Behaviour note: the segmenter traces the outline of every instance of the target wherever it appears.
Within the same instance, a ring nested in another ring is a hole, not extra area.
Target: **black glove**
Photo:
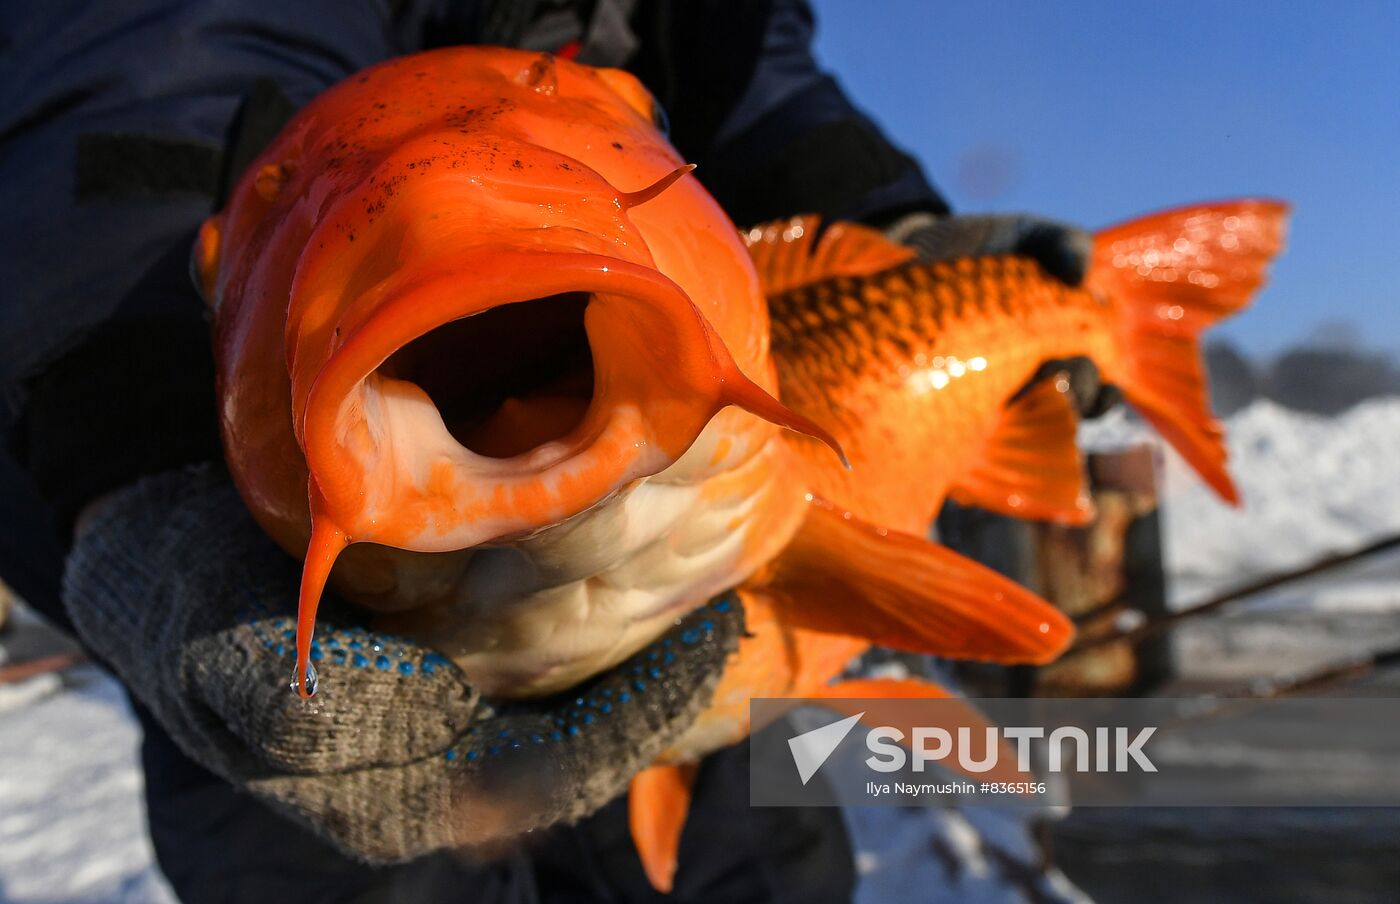
[[[885,233],[890,238],[915,249],[923,261],[953,260],[966,257],[1004,255],[1028,257],[1038,262],[1045,272],[1070,287],[1078,287],[1085,277],[1092,248],[1092,236],[1083,229],[1029,215],[978,215],[939,217],[927,212],[917,212],[903,216],[887,227]],[[1045,362],[1031,382],[1062,373],[1068,378],[1076,405],[1082,417],[1097,417],[1120,402],[1122,397],[1117,388],[1103,383],[1093,362],[1084,356]]]
[[[539,827],[580,818],[621,793],[631,778],[684,730],[707,702],[723,664],[743,629],[742,607],[733,595],[721,597],[681,620],[667,635],[615,668],[555,697],[497,705],[481,699],[450,660],[407,640],[334,624],[353,624],[353,615],[330,599],[311,654],[319,675],[317,696],[303,701],[292,690],[294,622],[288,614],[296,598],[299,566],[259,531],[222,469],[201,467],[146,480],[104,499],[84,522],[65,575],[65,602],[81,635],[116,671],[190,757],[232,783],[273,802],[352,854],[371,861],[402,861],[436,849],[496,842]]]

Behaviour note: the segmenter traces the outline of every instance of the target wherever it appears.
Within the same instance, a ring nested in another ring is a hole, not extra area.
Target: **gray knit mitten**
[[[378,862],[405,860],[441,848],[481,845],[588,814],[622,792],[630,779],[686,728],[707,700],[743,628],[742,608],[732,595],[721,596],[678,622],[669,633],[627,661],[559,696],[498,706],[480,698],[449,659],[407,640],[354,627],[353,612],[327,599],[311,653],[319,677],[316,697],[304,701],[292,691],[294,622],[299,566],[259,531],[222,469],[205,466],[145,480],[106,499],[86,522],[69,559],[64,600],[81,636],[114,669],[190,757],[234,784],[251,790],[360,858]]]
[[[886,235],[891,239],[915,249],[922,260],[931,261],[990,255],[1012,255],[1032,258],[1050,275],[1069,286],[1078,286],[1084,279],[1093,242],[1091,234],[1074,226],[1026,214],[992,215],[968,215],[941,217],[923,211],[904,216],[886,228]]]

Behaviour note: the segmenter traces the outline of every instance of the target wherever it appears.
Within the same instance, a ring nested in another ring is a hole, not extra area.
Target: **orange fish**
[[[748,701],[753,697],[827,697],[841,710],[840,697],[947,697],[940,687],[915,680],[831,681],[872,644],[957,659],[1045,663],[1065,649],[1073,631],[1054,609],[1021,586],[923,537],[946,497],[1015,516],[1084,524],[1093,518],[1076,441],[1077,420],[1064,378],[1028,384],[1046,361],[1086,355],[1224,499],[1239,501],[1226,467],[1221,428],[1209,411],[1198,337],[1207,326],[1241,309],[1264,280],[1266,265],[1283,247],[1285,204],[1248,200],[1181,208],[1109,228],[1096,236],[1087,277],[1080,288],[1068,288],[1028,259],[1000,255],[928,264],[864,226],[838,222],[819,234],[817,218],[799,217],[745,233],[769,299],[781,398],[797,412],[827,426],[850,458],[850,470],[834,467],[804,438],[790,438],[812,506],[801,528],[779,557],[741,588],[748,630],[712,698],[685,736],[633,782],[630,803],[633,834],[653,885],[671,887],[694,763],[702,755],[749,733]]]
[[[796,530],[804,505],[776,425],[827,435],[774,400],[766,301],[737,232],[653,124],[653,99],[630,75],[517,50],[451,49],[385,62],[327,91],[295,117],[240,181],[227,208],[204,224],[196,250],[196,273],[214,309],[222,429],[229,468],[253,514],[282,546],[305,559],[297,642],[297,684],[304,694],[317,601],[329,573],[343,595],[369,608],[402,615],[391,627],[425,637],[459,663],[482,693],[513,698],[556,691],[623,660],[700,602],[748,577],[778,552]]]
[[[632,786],[633,833],[653,884],[670,887],[696,759],[745,735],[750,696],[942,693],[914,682],[829,683],[871,643],[962,658],[1045,663],[1067,646],[1072,629],[1053,608],[1014,583],[921,537],[946,495],[1030,517],[1087,519],[1071,409],[1054,380],[1024,388],[1044,360],[1086,354],[1216,487],[1229,494],[1219,430],[1206,409],[1196,336],[1207,324],[1243,306],[1281,242],[1281,205],[1247,201],[1170,212],[1100,234],[1086,285],[1068,290],[1027,260],[996,257],[928,265],[869,229],[800,218],[740,235],[654,126],[653,100],[631,76],[519,51],[459,47],[390,61],[332,88],[297,115],[240,181],[227,208],[204,225],[195,252],[195,273],[215,313],[221,424],[229,468],[255,518],[286,550],[305,557],[297,635],[296,687],[311,693],[308,656],[324,583],[451,657],[482,693],[503,699],[547,696],[617,666],[719,591],[740,586],[749,633],[726,667],[710,706]],[[831,450],[851,452],[849,471]]]

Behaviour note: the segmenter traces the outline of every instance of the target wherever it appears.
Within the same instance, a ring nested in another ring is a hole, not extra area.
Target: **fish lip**
[[[610,317],[614,326],[629,317],[650,316],[698,352],[699,370],[717,370],[710,329],[699,310],[680,287],[653,267],[597,253],[487,246],[458,256],[450,267],[418,272],[400,281],[354,325],[346,324],[338,343],[309,382],[292,367],[294,427],[311,475],[312,506],[318,517],[331,519],[354,541],[367,540],[424,552],[458,550],[534,531],[583,512],[630,482],[659,472],[679,457],[723,404],[716,386],[699,379],[684,387],[685,408],[669,410],[670,418],[648,416],[666,400],[644,385],[666,378],[624,379],[609,374],[630,368],[625,350],[599,347],[594,322]],[[375,437],[372,429],[357,430],[346,419],[368,418],[365,387],[379,366],[400,348],[448,322],[515,302],[573,292],[591,294],[585,323],[597,373],[593,400],[583,420],[569,435],[508,459],[491,459],[444,440],[435,452],[459,472],[514,488],[569,482],[569,488],[522,516],[453,498],[453,517],[475,512],[470,524],[447,529],[427,513],[428,503],[419,498],[417,514],[404,514],[404,473],[393,471],[391,434]],[[392,487],[399,499],[375,498],[376,487]]]

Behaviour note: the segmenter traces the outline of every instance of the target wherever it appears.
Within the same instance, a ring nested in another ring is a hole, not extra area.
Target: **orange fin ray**
[[[685,764],[652,766],[635,775],[630,785],[628,801],[630,833],[648,879],[659,892],[668,893],[672,890],[678,862],[680,841],[691,800],[697,764]]]
[[[830,225],[816,241],[821,219],[815,215],[804,215],[759,225],[740,234],[748,248],[767,295],[776,295],[806,284],[837,276],[863,276],[882,271],[911,260],[916,255],[912,249],[889,240],[877,230],[856,223],[841,222]]]
[[[945,547],[905,533],[879,528],[816,498],[795,539],[773,565],[767,581],[781,620],[796,627],[866,639],[872,644],[951,658],[1041,664],[1051,661],[1069,645],[1074,631],[1069,621],[1050,604],[1017,583]]]
[[[1078,419],[1063,376],[1038,381],[1023,395],[1009,402],[975,465],[953,485],[951,494],[955,500],[1007,515],[1082,525],[1092,520],[1094,511],[1085,487],[1083,461],[1076,442]]]
[[[1238,503],[1238,493],[1225,467],[1226,455],[1222,428],[1210,412],[1205,375],[1198,340],[1202,330],[1245,307],[1265,280],[1267,264],[1283,249],[1288,206],[1276,201],[1242,200],[1186,207],[1150,216],[1101,231],[1096,237],[1087,285],[1111,298],[1121,309],[1122,362],[1105,376],[1123,389],[1125,396],[1222,498]]]

